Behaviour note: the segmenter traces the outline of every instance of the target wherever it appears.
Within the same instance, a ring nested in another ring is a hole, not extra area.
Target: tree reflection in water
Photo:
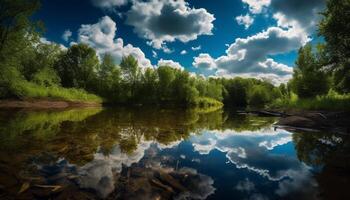
[[[350,194],[348,190],[350,183],[350,135],[344,135],[329,133],[320,133],[322,132],[312,133],[298,132],[293,135],[293,139],[297,152],[298,158],[305,163],[318,169],[315,175],[319,185],[321,194],[324,199],[350,199]]]
[[[194,151],[201,152],[200,147],[193,138],[200,138],[210,134],[217,135],[216,142],[220,142],[226,145],[237,145],[224,140],[238,141],[234,133],[243,133],[237,138],[244,137],[244,133],[249,132],[258,134],[270,129],[276,118],[259,117],[251,115],[238,115],[220,110],[212,112],[206,112],[195,110],[143,109],[108,109],[91,108],[60,111],[0,111],[0,173],[1,197],[15,198],[90,199],[98,198],[121,199],[167,199],[171,198],[184,199],[204,199],[213,194],[217,189],[214,182],[215,178],[202,173],[191,167],[179,165],[179,158],[175,158],[168,150],[176,151],[176,147],[183,141],[193,142]],[[343,167],[342,173],[348,173],[349,165],[344,165],[341,161],[348,161],[349,143],[349,138],[327,134],[312,134],[294,133],[293,138],[299,159],[308,165],[321,166],[316,178],[326,198],[338,189],[324,186],[328,181],[326,177],[334,176],[332,169]],[[276,141],[261,141],[256,148],[235,148],[226,155],[234,162],[238,162],[245,157],[244,152],[262,154],[259,158],[276,159],[265,155],[266,152],[271,151],[277,146],[290,142],[289,135],[281,137]],[[342,174],[344,186],[349,184]],[[259,148],[265,148],[264,152],[259,153]],[[282,189],[275,192],[283,194]]]

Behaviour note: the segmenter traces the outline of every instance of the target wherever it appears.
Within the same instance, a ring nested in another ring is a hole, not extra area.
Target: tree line
[[[303,98],[314,98],[321,95],[326,95],[330,90],[342,94],[348,94],[350,91],[350,26],[349,22],[350,20],[350,0],[327,0],[326,9],[321,14],[323,17],[318,26],[318,33],[325,41],[316,45],[308,44],[299,49],[298,56],[295,65],[293,77],[288,84],[289,89],[300,97]]]
[[[123,58],[120,64],[116,65],[111,55],[106,54],[99,58],[94,49],[85,44],[76,44],[66,49],[55,43],[48,42],[41,39],[44,29],[41,22],[31,20],[31,17],[40,6],[38,0],[0,0],[0,99],[14,98],[18,99],[35,98],[44,98],[74,100],[103,101],[107,103],[135,105],[140,104],[165,104],[187,106],[192,105],[204,107],[222,105],[239,107],[268,105],[279,99],[290,99],[295,93],[300,98],[314,98],[321,95],[325,95],[332,91],[343,94],[350,93],[350,43],[349,28],[350,15],[347,11],[350,7],[350,2],[346,0],[337,1],[333,0],[327,1],[327,9],[322,13],[323,17],[319,25],[319,34],[324,37],[325,42],[316,46],[308,44],[300,48],[294,70],[293,78],[286,84],[282,84],[277,87],[266,81],[249,78],[207,78],[167,66],[140,68],[136,59],[130,55]]]
[[[125,104],[149,104],[194,105],[207,106],[225,104],[234,106],[259,105],[267,103],[280,95],[279,89],[267,82],[254,79],[245,79],[241,78],[229,79],[206,78],[194,75],[184,70],[175,69],[169,66],[160,66],[156,68],[140,68],[136,59],[131,55],[123,58],[120,64],[116,65],[111,55],[106,54],[99,58],[94,49],[85,44],[77,44],[65,49],[56,44],[40,40],[43,30],[41,22],[31,22],[30,17],[39,7],[38,1],[8,0],[1,0],[1,8],[0,21],[1,25],[0,34],[1,38],[0,49],[1,65],[0,98],[36,98],[55,97],[60,98],[60,94],[56,96],[51,93],[52,88],[59,90],[70,89],[66,91],[70,93],[72,88],[102,97],[103,101],[108,103]]]

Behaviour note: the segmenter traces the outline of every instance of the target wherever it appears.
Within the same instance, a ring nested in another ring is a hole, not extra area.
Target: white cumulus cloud
[[[270,5],[271,1],[272,0],[243,0],[241,1],[249,6],[250,13],[251,11],[254,14],[258,14],[262,12],[264,8]]]
[[[202,69],[206,69],[211,70],[216,68],[216,64],[215,61],[209,54],[205,53],[201,53],[196,57],[194,57],[194,62],[192,64],[194,67]]]
[[[120,63],[123,57],[130,55],[134,56],[138,61],[140,67],[144,68],[152,66],[150,60],[145,57],[145,55],[140,48],[135,47],[130,44],[124,45],[123,38],[115,38],[117,28],[116,24],[110,17],[106,16],[99,20],[96,24],[92,24],[82,25],[81,26],[78,32],[78,42],[87,44],[94,48],[97,52],[100,57],[107,53],[111,55],[114,59],[114,61],[118,64]]]
[[[211,35],[213,27],[214,27],[213,22],[215,19],[214,15],[210,14],[206,9],[200,8],[198,9],[189,7],[188,3],[183,0],[151,0],[149,1],[135,1],[130,9],[126,14],[127,18],[126,23],[134,27],[134,30],[140,37],[148,40],[148,44],[158,49],[167,48],[165,44],[178,40],[185,43],[186,42],[197,39],[198,36],[203,35]]]
[[[160,59],[158,62],[157,66],[159,67],[162,66],[167,66],[177,69],[183,70],[185,68],[181,66],[181,64],[172,60],[166,60]]]

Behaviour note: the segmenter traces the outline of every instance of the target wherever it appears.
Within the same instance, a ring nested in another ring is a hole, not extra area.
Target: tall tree
[[[335,77],[334,76],[335,87],[339,92],[346,93],[350,93],[350,26],[350,0],[327,0],[327,5],[326,10],[322,13],[324,17],[321,21],[319,27],[319,32],[324,38],[326,42],[326,50],[330,57],[328,65],[332,67]]]
[[[21,52],[25,50],[27,47],[32,45],[33,40],[38,41],[38,33],[39,23],[30,21],[30,16],[38,9],[40,5],[37,0],[0,0],[0,59],[2,63],[8,60],[15,62],[19,57]]]
[[[326,94],[329,89],[329,78],[326,73],[322,70],[323,64],[323,60],[314,55],[313,50],[310,43],[299,49],[298,56],[294,70],[293,78],[291,82],[294,92],[296,92],[299,97],[304,98],[309,98],[314,97],[318,95]]]
[[[140,69],[138,66],[138,61],[131,55],[128,56],[123,58],[120,64],[121,69],[123,74],[124,79],[126,82],[128,89],[129,87],[128,98],[133,98],[135,97],[135,93],[137,89],[137,82],[139,81],[141,72],[140,73]]]
[[[121,78],[121,74],[120,67],[117,66],[114,62],[113,57],[109,54],[105,54],[103,58],[102,57],[102,62],[99,66],[97,73],[98,78],[97,85],[97,93],[102,96],[109,99],[113,100],[117,100],[117,96],[119,95],[119,90]]]
[[[55,69],[56,69],[61,79],[62,86],[67,87],[73,87],[86,89],[88,90],[94,87],[93,85],[96,78],[96,72],[98,67],[99,61],[97,57],[96,53],[94,49],[85,44],[78,44],[72,46],[68,49],[67,53],[63,55],[55,65]]]
[[[19,70],[22,61],[24,57],[23,53],[33,48],[33,44],[39,42],[39,23],[31,21],[30,16],[39,8],[39,2],[36,0],[0,0],[0,97],[6,97],[12,95],[11,89],[15,83],[17,83],[23,80]]]
[[[157,90],[158,76],[155,70],[150,68],[147,68],[145,72],[142,76],[142,88],[140,91],[139,98],[137,98],[146,102],[144,103],[156,103],[157,97]]]
[[[173,92],[172,84],[175,79],[175,69],[172,68],[168,66],[161,66],[159,67],[158,67],[157,71],[159,79],[159,84],[158,82],[159,88],[158,86],[160,98],[161,101],[167,101],[171,100]]]

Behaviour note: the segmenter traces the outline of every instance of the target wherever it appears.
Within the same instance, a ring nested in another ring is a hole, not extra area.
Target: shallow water
[[[259,117],[250,115],[237,115],[221,110],[209,113],[188,110],[122,109],[104,109],[91,108],[60,111],[27,111],[5,110],[0,111],[0,199],[221,199],[349,199],[350,173],[350,136],[316,132],[305,133],[274,129],[273,124],[278,118]]]

